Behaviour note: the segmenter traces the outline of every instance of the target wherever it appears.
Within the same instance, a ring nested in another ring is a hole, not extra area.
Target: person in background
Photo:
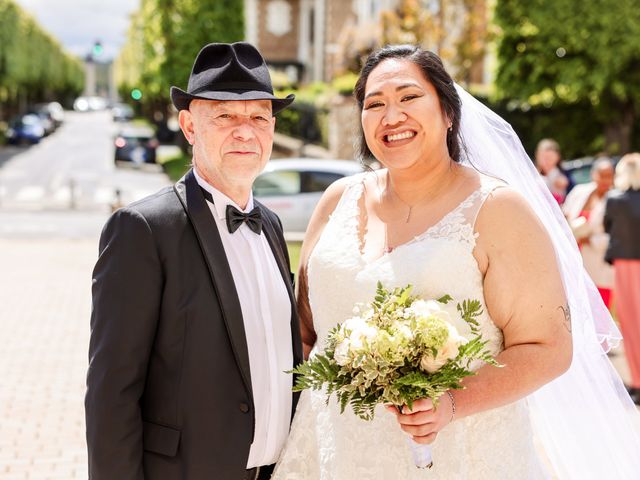
[[[561,158],[560,146],[554,139],[542,139],[537,145],[535,153],[535,163],[537,168],[544,180],[550,191],[559,204],[563,204],[570,186],[570,182],[568,176],[564,174],[559,165]]]
[[[604,220],[605,231],[611,236],[605,259],[614,265],[614,286],[615,308],[624,340],[624,348],[631,375],[629,391],[636,404],[640,404],[640,153],[632,153],[622,157],[615,169],[615,190],[610,193],[606,201]]]
[[[603,259],[609,242],[609,235],[604,231],[603,220],[607,192],[613,187],[614,173],[614,167],[611,159],[604,157],[597,159],[593,164],[591,170],[591,182],[575,186],[567,196],[563,206],[563,210],[580,248],[585,268],[596,285],[605,304],[609,309],[611,298],[611,291],[613,284],[613,267]]]

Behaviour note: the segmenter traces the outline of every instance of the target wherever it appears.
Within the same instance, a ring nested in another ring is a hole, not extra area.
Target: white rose
[[[342,327],[343,329],[347,329],[351,331],[357,330],[363,327],[367,323],[359,316],[355,316],[346,320],[342,323]]]
[[[347,365],[349,362],[349,339],[345,339],[339,343],[336,347],[334,353],[334,359],[338,365],[343,366]]]
[[[429,354],[423,356],[420,363],[421,368],[429,373],[433,373],[437,371],[449,361],[457,357],[461,345],[465,344],[467,340],[463,337],[459,335],[457,331],[453,325],[447,323],[449,334],[445,343],[441,349],[439,349],[435,358]]]
[[[433,300],[423,301],[425,300],[415,300],[409,309],[418,317],[427,318],[431,316],[448,322],[450,319],[450,314],[448,310],[443,308],[447,306]]]

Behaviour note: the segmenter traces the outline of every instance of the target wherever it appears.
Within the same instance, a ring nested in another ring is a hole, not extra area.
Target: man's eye
[[[231,115],[229,114],[221,114],[216,118],[223,119],[230,119],[231,117]]]
[[[261,123],[268,122],[268,118],[264,116],[257,116],[253,118],[255,119],[255,120]]]

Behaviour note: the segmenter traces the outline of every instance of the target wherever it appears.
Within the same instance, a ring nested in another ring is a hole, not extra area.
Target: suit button
[[[240,403],[239,407],[241,412],[246,413],[248,413],[250,409],[248,404],[244,403]]]

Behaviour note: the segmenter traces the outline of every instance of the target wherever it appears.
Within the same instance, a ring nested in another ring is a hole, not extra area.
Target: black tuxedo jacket
[[[100,240],[100,255],[93,273],[91,331],[87,391],[85,400],[90,479],[95,480],[179,480],[240,479],[244,476],[255,424],[249,359],[241,309],[232,276],[215,222],[191,171],[178,183],[115,213],[106,224]],[[291,280],[288,256],[279,218],[257,202],[264,219],[263,231],[271,247],[289,294],[292,308],[291,327],[294,365],[302,361],[302,349]],[[298,395],[293,394],[293,411]]]
[[[605,230],[611,236],[605,256],[605,260],[612,264],[617,259],[640,259],[640,190],[631,190],[623,191],[614,190],[607,195],[604,223]]]

